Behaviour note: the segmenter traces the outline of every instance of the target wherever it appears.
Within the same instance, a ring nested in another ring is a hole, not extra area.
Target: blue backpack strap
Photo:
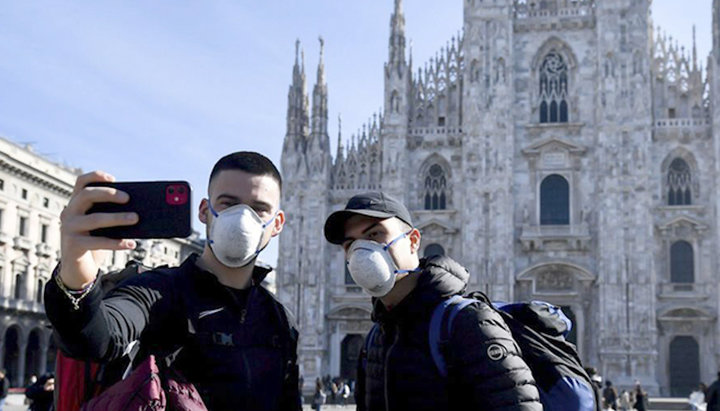
[[[460,295],[456,295],[443,301],[437,305],[433,312],[430,323],[429,334],[429,345],[431,354],[434,362],[441,376],[445,378],[448,374],[447,365],[441,351],[441,344],[445,343],[449,340],[451,333],[453,320],[459,312],[468,305],[478,301],[474,299],[465,298]],[[446,329],[444,334],[442,325],[446,315],[448,308],[450,308]]]
[[[361,355],[363,355],[362,362],[362,369],[365,370],[367,365],[367,361],[368,351],[373,339],[379,328],[379,323],[374,323],[371,329],[368,333],[366,337]]]

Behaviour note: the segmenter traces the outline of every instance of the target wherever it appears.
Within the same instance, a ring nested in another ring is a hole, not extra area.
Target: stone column
[[[45,374],[47,371],[47,357],[49,345],[48,338],[42,338],[40,342],[39,351],[39,358],[36,360],[39,361],[38,376]],[[51,335],[49,338],[52,338]]]
[[[27,336],[22,335],[18,331],[18,363],[17,374],[15,377],[15,382],[17,387],[21,387],[24,386],[25,378],[25,371],[26,363],[25,365],[27,346]]]
[[[340,374],[341,348],[341,343],[343,338],[345,334],[341,334],[339,331],[335,331],[331,334],[330,343],[330,375],[335,376]]]

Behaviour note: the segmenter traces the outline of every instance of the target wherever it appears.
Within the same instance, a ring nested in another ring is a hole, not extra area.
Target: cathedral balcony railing
[[[524,251],[543,251],[547,249],[558,250],[589,251],[591,238],[588,225],[585,222],[577,224],[561,225],[534,225],[526,224],[522,226],[522,230],[520,236],[520,241]]]
[[[706,118],[663,118],[661,119],[655,119],[654,125],[656,129],[696,129],[703,130],[709,126],[709,120]]]
[[[32,242],[29,238],[22,236],[15,236],[13,242],[15,250],[16,249],[24,251],[29,251],[32,247]]]
[[[715,292],[715,284],[711,283],[691,283],[668,282],[658,284],[658,298],[669,299],[694,300],[693,301],[709,299]]]
[[[459,127],[441,126],[436,127],[414,127],[410,129],[409,134],[412,136],[436,135],[454,134],[458,134],[462,133],[462,128],[458,126]]]
[[[0,297],[0,307],[10,310],[26,312],[37,313],[43,313],[45,312],[43,304],[35,301],[23,299]]]
[[[557,0],[551,1],[529,0],[515,0],[514,7],[514,14],[516,19],[521,19],[551,17],[559,16],[562,17],[580,17],[593,15],[595,8],[595,0]]]
[[[38,257],[42,257],[46,258],[51,256],[52,254],[52,249],[50,245],[46,243],[37,243],[35,249],[36,247],[36,254]]]

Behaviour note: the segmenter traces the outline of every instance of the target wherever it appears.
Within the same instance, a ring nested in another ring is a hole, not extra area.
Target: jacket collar
[[[259,286],[266,277],[273,269],[267,264],[257,261],[253,269],[251,280],[251,286]],[[216,282],[219,282],[214,274],[206,270],[201,269],[196,263],[199,256],[197,253],[193,253],[182,263],[181,267],[188,269],[192,269],[200,273],[208,274],[214,278]]]
[[[454,295],[464,293],[466,289],[469,276],[468,270],[449,257],[441,256],[436,256],[426,259],[421,259],[419,267],[421,271],[416,274],[409,274],[419,276],[417,285],[402,301],[391,310],[387,309],[379,299],[373,297],[373,320],[379,322],[396,322],[412,318],[423,319],[429,316],[439,302]]]

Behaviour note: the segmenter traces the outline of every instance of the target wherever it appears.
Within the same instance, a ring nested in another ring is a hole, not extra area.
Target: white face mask
[[[266,226],[273,222],[277,213],[268,221],[264,222],[251,207],[244,204],[235,205],[224,210],[219,213],[215,211],[208,200],[209,209],[215,218],[209,224],[208,242],[216,258],[225,266],[235,268],[247,265],[262,251],[261,245]]]
[[[407,232],[397,237],[388,243],[384,244],[369,240],[360,239],[353,241],[347,253],[347,258],[346,263],[351,276],[355,282],[369,294],[374,297],[381,297],[386,295],[390,292],[394,285],[398,274],[403,273],[412,272],[416,270],[400,270],[388,250],[393,243],[407,236],[410,232]]]

